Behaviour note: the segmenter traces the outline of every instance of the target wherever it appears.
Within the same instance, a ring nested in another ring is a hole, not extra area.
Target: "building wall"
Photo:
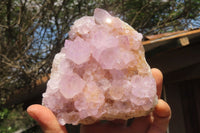
[[[200,79],[198,79],[194,80],[187,81],[171,84],[166,84],[165,87],[166,95],[166,99],[170,106],[172,111],[172,116],[169,127],[169,133],[199,133],[200,131]]]

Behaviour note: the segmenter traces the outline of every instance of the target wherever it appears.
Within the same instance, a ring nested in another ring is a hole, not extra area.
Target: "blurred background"
[[[1,0],[0,3],[0,133],[28,133],[41,132],[40,127],[26,114],[26,108],[30,105],[36,103],[41,103],[42,95],[46,88],[46,83],[49,77],[52,61],[55,54],[59,52],[64,43],[64,40],[68,38],[68,31],[75,20],[85,15],[93,15],[94,9],[98,7],[105,9],[115,16],[117,16],[132,26],[144,35],[143,42],[146,52],[147,60],[151,67],[157,67],[164,73],[163,98],[169,103],[172,109],[172,119],[170,123],[168,132],[173,133],[195,133],[200,132],[200,97],[198,96],[200,93],[200,6],[200,0],[94,0],[96,1],[88,0]],[[74,127],[70,125],[66,125],[69,131],[74,133],[78,131],[79,126]]]

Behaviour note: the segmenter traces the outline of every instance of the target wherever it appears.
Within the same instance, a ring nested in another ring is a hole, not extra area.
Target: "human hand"
[[[160,99],[161,94],[162,90],[162,85],[163,77],[161,72],[157,69],[152,69],[152,73],[156,81],[157,87],[157,94],[159,99],[157,104],[154,110],[150,115],[142,117],[136,118],[134,120],[131,124],[131,125],[127,127],[126,125],[126,121],[119,120],[113,121],[106,123],[102,123],[98,122],[94,124],[90,125],[81,125],[81,129],[80,130],[81,133],[165,133],[167,129],[171,115],[171,110],[168,104],[164,101]],[[65,126],[60,125],[57,120],[54,114],[47,108],[41,105],[32,105],[28,107],[27,111],[30,116],[38,122],[42,129],[45,133],[67,133]]]

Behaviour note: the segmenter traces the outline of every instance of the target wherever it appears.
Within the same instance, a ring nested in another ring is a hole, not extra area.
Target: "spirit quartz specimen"
[[[107,120],[122,119],[126,120],[133,117],[138,117],[146,115],[151,111],[157,103],[156,84],[151,72],[149,66],[146,62],[144,55],[144,49],[141,42],[142,38],[142,34],[139,33],[126,23],[120,20],[119,18],[111,16],[109,13],[102,9],[97,8],[94,12],[94,16],[85,16],[75,21],[69,33],[69,40],[65,40],[65,45],[55,57],[53,63],[50,79],[47,84],[47,89],[43,96],[42,104],[51,109],[57,118],[61,125],[68,124],[76,125],[80,123],[85,124],[91,124],[98,120]]]

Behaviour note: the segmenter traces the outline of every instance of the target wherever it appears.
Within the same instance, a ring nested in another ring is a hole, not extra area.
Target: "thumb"
[[[157,104],[153,113],[153,121],[149,130],[148,133],[165,133],[168,127],[169,121],[171,117],[171,110],[168,104],[164,101],[160,99],[158,100],[158,104]]]
[[[67,133],[67,131],[65,127],[59,124],[55,116],[52,112],[52,111],[45,107],[41,105],[37,104],[33,105],[32,105],[27,108],[27,111],[30,116],[35,120],[38,122],[42,129],[44,133]]]

